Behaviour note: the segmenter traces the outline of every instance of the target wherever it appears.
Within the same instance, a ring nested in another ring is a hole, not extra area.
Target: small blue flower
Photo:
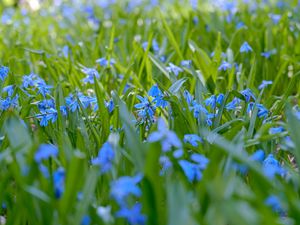
[[[164,175],[171,167],[172,169],[172,163],[170,159],[168,158],[170,157],[164,156],[160,156],[159,161],[159,162],[162,167],[161,172],[160,170],[160,175]]]
[[[202,138],[195,134],[187,134],[185,135],[184,136],[184,143],[188,143],[195,147],[198,147],[198,143],[202,143],[203,142]]]
[[[266,118],[268,115],[268,110],[261,104],[256,104],[256,106],[258,109],[257,117],[258,116],[260,118]],[[251,102],[248,105],[247,109],[247,113],[251,113],[253,111],[255,103]]]
[[[158,127],[158,131],[156,131],[150,134],[148,138],[149,143],[150,142],[154,142],[161,141],[162,149],[165,152],[170,151],[172,147],[179,148],[183,147],[182,146],[182,144],[180,140],[177,136],[175,132],[169,130],[165,122],[162,118],[159,118],[157,122]]]
[[[83,80],[84,83],[87,83],[94,84],[94,78],[95,76],[98,80],[100,77],[100,76],[97,70],[93,68],[84,68],[83,67],[82,72],[87,75]]]
[[[193,153],[190,158],[191,158],[191,160],[197,163],[199,168],[202,170],[206,169],[207,166],[209,162],[209,158],[208,160],[205,156],[201,155],[203,154]]]
[[[245,53],[252,52],[253,51],[251,47],[248,43],[249,42],[244,42],[240,48],[240,53],[247,52]]]
[[[125,206],[124,206],[116,213],[116,217],[125,218],[128,222],[131,225],[143,225],[146,223],[146,219],[145,215],[141,214],[141,209],[142,207],[140,203],[137,203],[130,209]]]
[[[144,98],[138,95],[137,98],[142,102],[135,104],[134,108],[138,109],[138,115],[142,120],[142,122],[150,121],[150,122],[154,121],[154,116],[156,108],[155,106],[150,103],[147,97],[144,97]]]
[[[282,217],[285,213],[285,212],[283,208],[279,198],[278,197],[274,195],[270,195],[265,201],[265,203],[266,205],[271,207],[273,211],[281,215]]]
[[[256,98],[252,92],[249,88],[246,89],[240,92],[245,98],[246,102],[249,102],[251,98],[252,98],[255,102]]]
[[[262,163],[264,161],[265,155],[264,151],[260,149],[256,151],[250,156],[250,160],[251,160]]]
[[[175,74],[177,77],[179,74],[179,73],[183,72],[183,68],[182,70],[181,68],[177,66],[172,63],[171,64],[170,62],[168,67],[166,67],[167,71],[171,73],[171,72]]]
[[[173,154],[174,158],[178,159],[178,158],[182,157],[184,153],[183,149],[178,149],[174,151]]]
[[[267,59],[269,59],[271,57],[272,53],[269,51],[265,51],[267,52],[262,52],[261,55],[262,56],[266,58]]]
[[[211,96],[205,100],[205,105],[208,106],[210,106],[213,110],[216,106],[217,99],[215,95],[213,95]]]
[[[154,97],[156,97],[162,95],[162,93],[158,86],[156,85],[158,84],[156,84],[152,86],[148,92],[148,95]]]
[[[263,80],[261,84],[260,84],[258,88],[259,90],[263,89],[269,85],[270,85],[274,82],[270,81]]]
[[[81,225],[89,225],[91,223],[91,219],[88,215],[84,215],[81,221]]]
[[[104,67],[108,66],[109,63],[111,66],[115,64],[116,63],[115,59],[111,58],[109,62],[108,61],[108,60],[104,58],[100,58],[95,61],[100,64],[100,66]]]
[[[220,106],[223,102],[224,98],[224,93],[223,95],[222,93],[218,95],[217,100],[217,102]]]
[[[202,173],[198,165],[194,163],[192,163],[186,160],[180,160],[179,163],[184,172],[184,173],[190,182],[196,181],[200,181],[202,177]]]
[[[41,163],[41,161],[47,159],[51,157],[57,157],[58,153],[58,148],[56,146],[49,144],[41,144],[35,154],[34,158],[37,163]]]
[[[2,89],[2,92],[6,92],[9,97],[11,97],[14,91],[14,86],[13,85],[9,85],[5,87]]]
[[[188,105],[192,105],[193,101],[193,96],[186,90],[185,89],[183,96],[184,94],[185,99],[188,104]]]
[[[0,78],[3,82],[4,80],[8,75],[9,71],[9,68],[5,66],[0,66]]]
[[[269,133],[271,134],[275,134],[280,133],[284,131],[284,128],[280,126],[276,127],[272,127],[269,129]]]
[[[67,107],[65,106],[60,106],[60,111],[63,116],[67,116],[68,115],[67,111]]]
[[[219,67],[218,70],[221,71],[225,71],[232,68],[232,66],[229,62],[223,61]]]
[[[103,145],[99,151],[98,155],[96,158],[92,159],[92,162],[90,162],[94,165],[99,165],[101,168],[101,173],[107,173],[112,167],[112,163],[115,157],[115,153],[110,143],[107,142],[103,144]]]
[[[277,14],[269,14],[269,15],[271,19],[274,24],[278,24],[281,18],[281,15]]]
[[[41,94],[43,97],[47,97],[45,96],[50,93],[50,88],[51,90],[52,86],[48,85],[43,82],[40,82],[36,83],[38,91],[37,94]]]
[[[54,189],[55,196],[57,199],[61,198],[62,195],[64,191],[65,175],[65,170],[61,167],[60,167],[53,173],[53,177]]]
[[[180,64],[182,67],[190,68],[192,64],[192,60],[182,60]]]
[[[263,172],[268,178],[273,179],[277,174],[281,176],[283,176],[285,175],[285,171],[280,165],[278,161],[274,158],[273,154],[269,154],[265,160],[263,162]]]
[[[69,96],[65,98],[67,107],[69,108],[71,112],[74,112],[80,108],[80,106],[78,102],[76,97],[72,94],[69,95]]]
[[[137,175],[133,177],[125,176],[121,177],[116,180],[111,182],[111,189],[110,194],[121,206],[125,201],[126,199],[130,194],[137,197],[141,196],[142,193],[140,188],[136,185],[142,180],[143,176],[141,174],[137,174]]]

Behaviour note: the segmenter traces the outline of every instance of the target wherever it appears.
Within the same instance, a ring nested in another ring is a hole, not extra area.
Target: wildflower
[[[170,62],[168,67],[166,67],[167,71],[171,73],[171,72],[175,74],[177,77],[179,74],[179,73],[183,72],[183,68],[182,70],[181,68],[177,66],[172,63],[171,64]]]
[[[256,106],[258,109],[257,117],[258,116],[260,118],[266,118],[268,114],[268,110],[261,104],[256,104]],[[251,102],[248,105],[247,109],[247,113],[251,113],[253,111],[255,103]]]
[[[211,96],[205,100],[205,105],[208,106],[210,106],[213,110],[216,106],[216,97],[217,96],[213,95]]]
[[[162,150],[165,152],[170,151],[172,147],[181,148],[182,146],[182,145],[179,138],[177,136],[175,132],[169,130],[166,125],[165,121],[161,118],[159,118],[157,123],[158,129],[158,131],[156,131],[150,134],[148,138],[149,143],[150,142],[154,142],[161,141],[162,146]]]
[[[271,134],[275,134],[280,133],[284,131],[284,128],[281,126],[277,126],[279,127],[272,127],[269,129],[269,133]]]
[[[109,223],[112,222],[113,219],[111,213],[111,206],[103,207],[105,206],[100,206],[98,207],[97,208],[97,214],[105,223]]]
[[[263,162],[263,172],[267,177],[271,179],[275,177],[276,174],[283,176],[285,174],[285,170],[281,167],[278,161],[274,158],[273,154],[269,154],[265,160]]]
[[[72,94],[68,94],[70,95],[67,97],[66,97],[65,101],[66,99],[66,104],[68,108],[69,108],[71,112],[74,112],[80,108],[80,106],[78,102],[76,97]]]
[[[10,108],[16,108],[18,105],[18,97],[19,97],[17,94],[14,98],[8,97],[4,99],[0,99],[0,110],[4,110],[4,111],[9,109]]]
[[[277,14],[269,14],[269,16],[274,24],[278,24],[281,18],[281,15]]]
[[[188,143],[195,147],[198,147],[198,143],[199,143],[203,142],[202,138],[195,134],[188,134],[184,135],[184,142],[187,143]]]
[[[183,96],[184,94],[185,99],[189,106],[190,105],[193,103],[193,96],[186,90],[185,89]]]
[[[181,160],[180,159],[179,164],[183,170],[184,173],[190,182],[197,181],[201,180],[202,176],[202,173],[200,169],[197,164],[189,162],[190,161],[185,160]]]
[[[9,68],[5,66],[0,66],[0,78],[3,82],[4,80],[8,75],[9,71]]]
[[[204,156],[200,154],[197,153],[193,153],[190,157],[192,161],[193,161],[197,163],[199,168],[202,170],[206,169],[208,162],[209,164],[209,159],[208,159]]]
[[[63,116],[67,116],[67,107],[65,106],[60,106],[60,111]]]
[[[264,151],[260,149],[259,149],[250,156],[250,160],[251,160],[262,163],[264,159],[265,155]]]
[[[150,88],[150,89],[148,93],[150,96],[154,97],[153,101],[151,102],[156,103],[156,107],[163,107],[163,108],[167,106],[168,102],[163,99],[164,97],[163,93],[160,90],[156,84],[154,85]]]
[[[107,173],[112,167],[112,161],[114,160],[115,154],[113,149],[110,143],[107,142],[103,144],[103,145],[99,151],[98,155],[96,158],[92,159],[92,164],[95,165],[99,165],[101,168],[101,173]]]
[[[111,188],[110,195],[120,204],[124,203],[125,199],[126,198],[131,194],[137,197],[141,196],[142,193],[140,188],[136,185],[142,180],[143,176],[141,174],[137,174],[137,175],[133,177],[125,176],[121,177],[116,180],[111,182]]]
[[[55,196],[58,200],[61,197],[64,191],[65,174],[65,170],[61,167],[54,172],[53,177],[54,188]]]
[[[221,71],[225,71],[232,68],[232,65],[229,63],[225,61],[223,61],[219,67],[218,70]]]
[[[89,225],[91,223],[91,219],[88,215],[84,215],[81,221],[81,225]]]
[[[111,101],[105,102],[105,104],[108,109],[109,113],[111,113],[114,109],[114,104],[113,100],[109,100]]]
[[[217,100],[216,100],[219,105],[221,105],[224,99],[224,93],[223,95],[222,93],[218,95]]]
[[[38,149],[36,153],[35,154],[34,158],[37,163],[41,163],[42,160],[47,159],[51,157],[56,157],[58,154],[58,148],[56,146],[49,144],[41,144]]]
[[[98,79],[100,76],[97,70],[93,68],[84,68],[83,67],[82,72],[87,75],[83,80],[84,83],[87,83],[94,84],[94,77],[96,77]]]
[[[247,52],[245,53],[252,52],[253,51],[251,47],[248,43],[249,42],[244,42],[240,48],[240,53]]]
[[[262,52],[261,55],[262,56],[266,58],[267,59],[269,59],[272,53],[269,51],[265,51],[267,52]]]
[[[45,96],[50,93],[50,88],[51,90],[52,86],[48,85],[43,82],[38,82],[36,83],[38,91],[37,94],[41,94],[43,97],[47,97]]]
[[[124,206],[116,213],[116,217],[125,218],[128,222],[129,224],[134,225],[142,225],[146,223],[146,217],[142,214],[141,213],[141,204],[139,203],[137,203],[130,209],[125,206]]]
[[[12,96],[12,95],[14,91],[14,86],[13,85],[9,85],[5,87],[2,89],[2,92],[6,92],[9,97]]]
[[[138,109],[138,115],[142,120],[144,122],[149,121],[147,120],[153,121],[154,119],[154,115],[156,108],[156,107],[152,105],[149,101],[147,97],[144,97],[144,98],[138,95],[137,97],[141,102],[137,104],[135,104],[134,108]]]
[[[160,156],[159,161],[159,162],[162,167],[161,172],[160,170],[160,175],[164,175],[172,166],[172,163],[170,159],[168,158],[170,157],[164,156]]]
[[[182,67],[190,68],[192,64],[192,61],[190,60],[182,60],[180,64],[181,64]]]
[[[108,66],[109,63],[111,66],[115,64],[116,63],[115,59],[111,58],[108,62],[108,60],[104,58],[100,58],[95,61],[100,64],[100,66],[104,67]]]
[[[259,90],[263,89],[269,85],[270,85],[274,82],[270,81],[263,80],[261,84],[260,84],[258,88]]]
[[[265,201],[265,203],[266,205],[271,207],[273,211],[283,216],[285,213],[284,209],[283,208],[279,198],[278,197],[274,195],[270,195]]]
[[[160,89],[158,88],[157,84],[156,84],[152,86],[148,92],[148,95],[154,97],[156,97],[162,95],[162,93]]]
[[[248,87],[247,89],[246,89],[242,91],[241,90],[241,94],[245,97],[246,102],[249,102],[251,98],[254,100],[256,100],[256,98],[252,92]]]

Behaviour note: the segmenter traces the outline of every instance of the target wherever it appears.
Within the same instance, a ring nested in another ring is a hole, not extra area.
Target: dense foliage
[[[249,1],[204,1],[139,0],[121,1],[47,1],[27,0],[17,4],[10,1],[0,3],[1,18],[0,29],[0,204],[0,224],[83,224],[145,224],[158,225],[209,224],[215,225],[268,224],[300,224],[300,180],[298,167],[300,163],[300,113],[299,104],[300,48],[300,3],[296,1]]]

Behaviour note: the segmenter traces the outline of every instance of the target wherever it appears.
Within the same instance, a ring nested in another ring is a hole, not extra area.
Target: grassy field
[[[300,46],[300,4],[297,0],[275,1],[268,0],[220,1],[147,0],[83,1],[45,1],[31,0],[16,4],[11,1],[0,2],[0,115],[0,224],[13,225],[69,225],[117,224],[182,225],[205,224],[210,225],[300,224],[300,178],[299,174],[300,154],[300,110],[299,106]]]

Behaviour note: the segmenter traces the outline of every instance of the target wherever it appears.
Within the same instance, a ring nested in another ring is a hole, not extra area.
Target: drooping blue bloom
[[[265,203],[266,205],[271,207],[273,211],[281,215],[282,217],[285,213],[285,210],[283,208],[279,198],[278,197],[274,195],[270,195],[265,201]]]
[[[198,147],[198,144],[203,142],[202,138],[195,134],[188,134],[184,135],[184,143],[188,143],[195,147]]]
[[[24,75],[22,79],[23,79],[22,85],[24,88],[33,87],[35,84],[35,80],[37,76],[36,74],[32,73],[28,75]]]
[[[81,225],[89,225],[91,223],[91,219],[88,215],[84,215],[81,221]]]
[[[190,161],[185,160],[181,160],[180,159],[179,164],[183,170],[187,178],[190,182],[197,181],[201,180],[202,176],[202,173],[199,166],[197,164],[189,162]]]
[[[225,71],[232,68],[232,66],[229,62],[223,61],[219,67],[218,70],[221,71]]]
[[[266,118],[268,115],[268,110],[261,104],[256,104],[256,106],[258,109],[257,117],[258,116],[260,118]],[[255,103],[251,102],[248,105],[247,109],[247,113],[251,113],[253,111]]]
[[[269,85],[270,85],[274,82],[270,81],[263,80],[261,84],[259,85],[258,89],[260,90],[268,86]]]
[[[193,101],[193,96],[186,90],[185,89],[183,94],[185,99],[188,104],[188,105],[192,105]]]
[[[273,23],[277,25],[279,22],[281,18],[281,15],[277,14],[269,14],[269,16],[271,19]]]
[[[14,85],[9,85],[5,87],[2,89],[3,94],[5,91],[9,97],[11,97],[14,91]]]
[[[52,86],[48,85],[43,82],[37,82],[36,85],[38,90],[37,94],[40,94],[44,97],[46,97],[47,94],[50,94],[50,88],[51,90]]]
[[[252,98],[255,102],[256,98],[252,92],[249,88],[246,89],[240,92],[245,98],[246,102],[249,102],[251,98]]]
[[[268,178],[273,179],[277,174],[281,176],[283,176],[285,175],[285,171],[281,166],[278,161],[274,158],[273,154],[269,154],[265,160],[263,162],[263,172]]]
[[[205,156],[201,155],[203,154],[193,153],[190,157],[192,161],[196,162],[194,163],[198,163],[197,164],[200,169],[201,170],[207,169],[206,168],[209,162],[209,158],[208,160]]]
[[[260,149],[256,151],[250,156],[250,160],[251,160],[262,163],[264,161],[265,155],[264,151]]]
[[[68,115],[67,111],[67,107],[65,106],[60,106],[60,111],[63,116],[67,116]]]
[[[93,68],[83,68],[81,71],[86,75],[87,75],[83,80],[84,83],[87,83],[94,84],[94,78],[95,76],[98,80],[100,77],[100,76],[97,70]]]
[[[215,95],[211,95],[210,97],[205,100],[205,105],[208,106],[210,106],[213,110],[216,106],[217,99]]]
[[[137,174],[137,175],[133,177],[125,176],[121,177],[116,180],[111,182],[110,186],[111,186],[110,194],[112,198],[113,198],[121,205],[123,205],[126,199],[129,195],[134,195],[132,196],[140,197],[142,193],[140,188],[136,185],[142,180],[143,176],[142,174]]]
[[[99,151],[98,155],[96,158],[92,159],[91,163],[94,165],[99,165],[101,169],[101,173],[107,173],[112,167],[112,163],[115,157],[115,153],[110,143],[107,142],[103,144],[103,145]]]
[[[192,64],[192,60],[182,60],[180,64],[182,67],[190,68]]]
[[[142,102],[135,104],[134,108],[138,109],[138,115],[142,120],[142,122],[150,121],[150,122],[154,121],[154,116],[156,108],[155,106],[150,103],[147,97],[144,97],[144,98],[138,95],[137,98]]]
[[[261,55],[262,56],[266,58],[267,59],[269,59],[271,57],[272,53],[269,51],[265,51],[267,52],[262,52]]]
[[[224,93],[223,95],[222,93],[218,95],[217,98],[217,102],[220,106],[223,102],[224,98]]]
[[[131,209],[127,208],[127,206],[122,206],[122,208],[116,213],[116,217],[124,218],[127,220],[130,225],[143,225],[146,223],[146,219],[145,215],[141,214],[141,209],[142,207],[140,203],[136,203]]]
[[[156,97],[162,95],[162,93],[158,86],[156,85],[158,84],[156,84],[152,86],[148,92],[148,95],[154,97]]]
[[[236,110],[236,108],[240,106],[240,104],[241,100],[239,98],[235,97],[232,101],[227,104],[225,105],[227,106],[225,106],[227,110]]]
[[[240,53],[245,53],[243,52],[249,53],[247,52],[252,52],[253,50],[249,44],[247,43],[249,42],[244,42],[240,48]]]
[[[177,66],[172,63],[169,63],[169,66],[167,67],[166,68],[169,73],[171,73],[171,72],[175,74],[177,77],[179,74],[179,73],[183,72],[183,68],[182,70],[181,68]]]
[[[8,75],[9,71],[9,68],[5,66],[0,66],[0,78],[3,82],[4,80]]]
[[[269,133],[271,134],[275,134],[280,133],[284,131],[284,128],[281,126],[277,126],[279,127],[272,127],[269,129]]]
[[[174,158],[178,159],[178,158],[182,157],[184,153],[183,149],[178,149],[174,151],[173,154]]]
[[[171,167],[172,169],[172,163],[170,159],[168,158],[170,157],[164,156],[160,156],[159,161],[159,162],[162,167],[161,172],[160,170],[160,175],[164,175]]]
[[[41,144],[35,154],[34,158],[37,163],[41,163],[41,161],[47,159],[51,157],[57,157],[58,155],[58,149],[55,145],[49,144]]]
[[[64,168],[60,167],[53,173],[53,177],[54,189],[55,196],[57,199],[61,198],[62,195],[64,191],[65,176],[65,172]]]
[[[74,112],[80,108],[80,106],[78,102],[76,97],[72,94],[69,94],[69,96],[65,98],[66,102],[66,106],[70,109],[71,112]]]
[[[4,111],[9,109],[10,108],[14,108],[18,107],[18,97],[20,96],[16,95],[14,98],[8,97],[4,99],[0,99],[0,110],[4,110]]]
[[[105,104],[108,109],[109,113],[111,113],[114,109],[115,106],[113,100],[112,99],[107,102],[105,102]]]
[[[152,133],[148,136],[148,141],[151,142],[155,142],[160,141],[162,146],[162,150],[165,152],[170,151],[172,147],[179,148],[183,147],[182,146],[182,144],[180,140],[177,136],[175,132],[168,129],[166,124],[164,120],[161,118],[159,118],[157,122],[158,131],[156,131]]]
[[[49,108],[55,108],[55,103],[53,99],[45,99],[40,101],[39,101],[37,105],[40,111],[43,111]]]
[[[109,63],[111,66],[115,64],[116,63],[115,59],[111,58],[109,62],[106,58],[100,58],[95,61],[100,64],[100,66],[104,67],[108,66]]]

